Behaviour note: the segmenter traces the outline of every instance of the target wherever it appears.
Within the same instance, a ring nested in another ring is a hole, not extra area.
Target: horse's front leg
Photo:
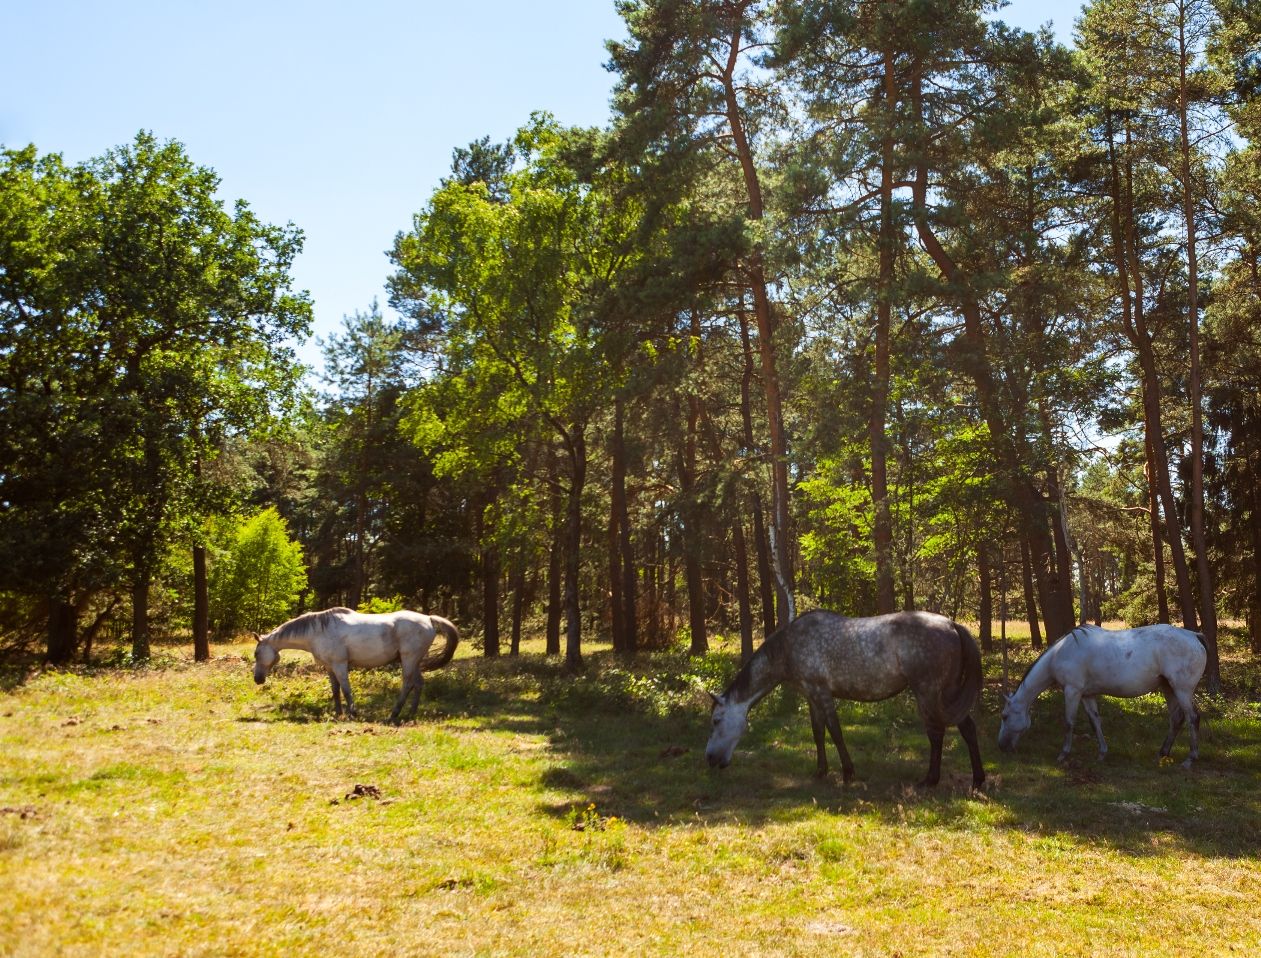
[[[818,690],[807,694],[812,710],[817,709],[836,746],[842,765],[843,783],[849,783],[853,777],[854,765],[845,745],[834,699],[829,691]],[[821,770],[826,773],[826,757],[821,763]],[[818,748],[821,736],[816,732],[816,745]]]
[[[346,709],[350,718],[356,717],[356,709],[348,677],[348,665],[344,662],[339,662],[330,667],[330,671],[339,684],[346,701]]]
[[[1064,690],[1066,738],[1062,749],[1056,761],[1062,762],[1066,760],[1071,750],[1073,733],[1076,717],[1082,695],[1081,689],[1067,685]]]
[[[331,670],[328,675],[330,682],[331,692],[335,709],[335,716],[340,718],[343,713],[340,685],[336,675]]]
[[[1082,700],[1086,713],[1093,726],[1099,746],[1099,756],[1100,760],[1105,758],[1108,750],[1102,729],[1101,719],[1099,714],[1096,696],[1085,696]]]

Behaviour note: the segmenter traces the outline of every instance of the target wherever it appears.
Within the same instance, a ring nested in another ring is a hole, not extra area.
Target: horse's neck
[[[780,657],[770,655],[765,644],[749,660],[738,674],[728,695],[734,694],[736,702],[750,707],[780,684],[784,679],[780,665]]]
[[[1053,647],[1039,658],[1031,668],[1013,697],[1026,704],[1030,704],[1044,691],[1055,683],[1052,669]]]
[[[308,652],[312,652],[312,641],[309,635],[299,637],[271,638],[266,640],[277,650],[299,650]]]

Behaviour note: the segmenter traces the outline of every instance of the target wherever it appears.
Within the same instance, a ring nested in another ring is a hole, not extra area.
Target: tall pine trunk
[[[1181,522],[1172,490],[1168,456],[1163,437],[1160,384],[1151,334],[1147,326],[1142,263],[1135,217],[1133,192],[1132,141],[1129,118],[1125,120],[1124,140],[1126,148],[1125,164],[1118,163],[1113,142],[1111,112],[1107,119],[1109,131],[1109,156],[1114,195],[1113,199],[1115,243],[1119,243],[1118,276],[1121,285],[1125,330],[1137,354],[1143,385],[1142,393],[1144,424],[1150,441],[1147,445],[1157,496],[1163,516],[1178,593],[1181,616],[1186,628],[1197,629],[1198,623],[1182,538]]]
[[[706,598],[701,563],[704,546],[701,510],[696,499],[696,489],[698,469],[698,444],[702,401],[696,389],[704,379],[704,357],[701,345],[702,335],[698,311],[693,309],[690,316],[690,329],[696,385],[688,392],[685,442],[678,454],[678,470],[682,505],[680,511],[685,582],[688,596],[690,645],[690,655],[704,655],[708,650],[706,615]]]
[[[482,553],[483,617],[483,652],[485,657],[492,658],[498,657],[500,653],[499,609],[500,587],[500,560],[497,546],[484,541]]]
[[[993,652],[993,639],[992,630],[993,614],[991,569],[985,544],[979,544],[977,550],[977,561],[979,577],[979,639],[983,652]]]
[[[573,672],[580,671],[584,666],[581,649],[580,566],[582,520],[581,505],[587,470],[587,453],[583,426],[575,424],[564,440],[570,460],[570,482],[566,510],[566,538],[564,600],[566,627],[565,661],[567,670]]]
[[[1040,630],[1034,591],[1029,545],[1026,537],[1021,537],[1022,582],[1026,615],[1030,630],[1031,644],[1034,649],[1041,649],[1043,644]]]
[[[564,516],[563,497],[555,490],[558,479],[554,456],[549,458],[549,475],[553,489],[551,526],[552,534],[552,546],[549,551],[548,572],[548,595],[545,636],[545,654],[551,656],[560,654],[561,649],[560,636],[561,631],[563,566],[562,559],[565,551]]]
[[[511,609],[510,642],[509,655],[513,657],[519,656],[523,617],[527,590],[525,565],[519,558],[515,564],[511,587],[513,596]]]
[[[194,603],[192,627],[195,662],[208,661],[210,657],[209,642],[209,611],[207,557],[205,545],[199,542],[192,547],[194,590]],[[199,456],[194,459],[193,470],[194,476],[199,482],[202,475],[201,460]]]
[[[615,493],[610,498],[607,526],[607,536],[606,543],[608,567],[608,586],[611,636],[613,649],[616,653],[625,654],[625,636],[624,607],[622,595],[623,584],[620,547],[618,514]],[[616,486],[617,454],[614,450],[613,455],[614,464],[611,484]]]
[[[774,631],[776,622],[774,590],[770,568],[762,498],[754,488],[748,496],[753,522],[753,533],[757,565],[763,634],[768,635]],[[744,360],[741,382],[741,410],[745,452],[750,456],[755,448],[755,442],[752,424],[751,400],[752,384],[755,374],[752,349],[746,313],[741,309],[739,317]]]
[[[777,624],[781,626],[795,618],[794,576],[788,530],[790,509],[789,499],[787,442],[784,428],[778,368],[774,339],[775,325],[772,315],[766,279],[762,245],[757,243],[749,255],[745,268],[758,327],[758,342],[770,440],[770,452],[772,472],[772,513],[769,530],[770,564],[777,600]],[[728,57],[722,74],[727,124],[741,168],[747,197],[749,219],[759,224],[765,219],[761,185],[749,140],[746,133],[737,93],[735,70],[739,56],[742,34],[740,26],[736,26],[730,39]]]
[[[635,565],[629,515],[629,496],[626,486],[626,459],[624,435],[624,400],[619,396],[615,401],[615,449],[617,457],[614,467],[613,506],[618,525],[618,537],[619,563],[622,579],[621,598],[622,602],[623,642],[622,650],[625,655],[632,656],[638,652],[638,631],[636,611],[636,584]]]
[[[1205,639],[1208,653],[1206,687],[1211,692],[1221,692],[1221,681],[1217,639],[1217,621],[1214,583],[1208,560],[1204,518],[1205,503],[1203,481],[1204,448],[1199,333],[1197,223],[1191,164],[1191,142],[1189,130],[1188,73],[1191,51],[1187,35],[1188,15],[1186,0],[1180,0],[1178,7],[1180,153],[1188,277],[1189,367],[1189,386],[1192,417],[1190,457],[1191,461],[1190,526],[1200,598],[1200,630]]]
[[[1254,450],[1247,459],[1248,471],[1251,477],[1251,502],[1250,529],[1252,545],[1251,567],[1252,581],[1252,591],[1249,620],[1251,652],[1261,656],[1261,472],[1254,464],[1261,455],[1261,451]]]
[[[1152,439],[1145,426],[1145,453],[1144,474],[1147,488],[1149,524],[1153,550],[1155,586],[1158,606],[1158,622],[1169,623],[1171,619],[1169,606],[1162,530],[1161,525],[1159,499],[1155,479],[1151,446]]]
[[[894,172],[894,112],[896,93],[893,57],[887,50],[884,57],[883,111],[881,137],[879,260],[872,397],[868,427],[871,462],[871,488],[873,504],[873,539],[876,569],[876,614],[892,613],[895,608],[894,581],[892,563],[892,522],[888,495],[886,423],[890,373],[890,338],[894,275],[895,235],[893,194]]]

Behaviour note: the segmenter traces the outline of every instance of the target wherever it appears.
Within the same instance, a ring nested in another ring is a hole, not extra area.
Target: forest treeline
[[[324,370],[305,379],[292,344],[309,333],[312,305],[290,276],[303,236],[216,201],[217,176],[151,133],[77,166],[31,148],[5,151],[0,169],[0,623],[8,644],[41,641],[50,661],[69,661],[106,627],[130,634],[133,656],[147,656],[152,630],[191,635],[201,658],[212,635],[270,627],[301,608],[410,606],[448,614],[495,656],[535,630],[575,669],[592,635],[627,653],[681,643],[701,655],[715,632],[739,636],[746,655],[767,631],[814,605],[861,616],[915,607],[978,620],[987,646],[994,617],[1026,619],[1036,646],[1085,620],[1174,621],[1206,634],[1214,685],[1218,617],[1245,618],[1261,651],[1261,10],[1244,0],[1095,0],[1078,21],[1074,48],[1005,25],[987,2],[804,0],[619,0],[628,36],[608,46],[616,90],[607,127],[569,128],[538,112],[506,143],[486,138],[454,150],[451,169],[388,252],[389,320],[374,302],[324,342]]]

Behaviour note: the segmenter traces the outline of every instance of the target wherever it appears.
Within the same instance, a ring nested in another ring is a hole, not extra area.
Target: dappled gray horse
[[[451,660],[459,641],[458,629],[445,618],[405,610],[381,614],[359,613],[346,608],[333,608],[324,611],[307,613],[289,621],[257,640],[254,675],[256,683],[263,684],[278,661],[280,649],[296,649],[309,652],[328,671],[336,713],[342,715],[341,696],[344,692],[349,715],[355,716],[355,707],[348,677],[349,668],[374,668],[398,661],[402,667],[402,688],[389,720],[397,723],[408,696],[413,696],[408,719],[416,715],[422,684],[422,673],[439,668]],[[428,654],[438,632],[444,634],[444,646],[437,655]]]
[[[1079,704],[1084,705],[1097,737],[1100,759],[1107,754],[1096,698],[1099,694],[1131,698],[1160,690],[1167,701],[1170,729],[1159,755],[1168,756],[1181,726],[1190,719],[1190,754],[1183,764],[1187,768],[1198,755],[1199,715],[1192,695],[1203,674],[1207,658],[1203,637],[1198,633],[1166,624],[1157,624],[1132,629],[1111,631],[1088,625],[1079,626],[1047,648],[1030,667],[1015,692],[1006,698],[998,740],[1003,751],[1013,751],[1021,734],[1031,726],[1030,706],[1043,691],[1057,684],[1064,692],[1066,737],[1058,760],[1064,760],[1071,751],[1073,728]]]
[[[713,695],[712,730],[705,754],[710,765],[725,768],[746,726],[749,709],[782,682],[802,691],[808,702],[817,754],[818,776],[828,773],[825,730],[829,731],[841,758],[844,782],[849,782],[855,769],[843,740],[834,699],[861,701],[884,700],[909,688],[913,692],[931,747],[929,770],[920,785],[934,786],[939,782],[942,746],[947,726],[957,726],[970,752],[974,786],[981,786],[985,779],[974,722],[969,713],[981,688],[981,662],[978,648],[967,629],[942,616],[918,612],[904,612],[868,618],[849,618],[826,611],[810,611],[773,633],[743,667],[722,696]]]

